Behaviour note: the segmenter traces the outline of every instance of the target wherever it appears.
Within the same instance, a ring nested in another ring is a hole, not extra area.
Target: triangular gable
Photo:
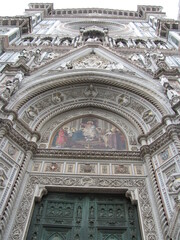
[[[92,44],[94,45],[90,44],[74,50],[62,56],[52,63],[50,63],[45,66],[34,72],[35,76],[37,76],[57,74],[61,72],[76,70],[102,70],[107,71],[118,72],[124,74],[137,75],[135,76],[143,79],[146,73],[139,69],[124,58],[119,56],[108,49],[98,45]]]

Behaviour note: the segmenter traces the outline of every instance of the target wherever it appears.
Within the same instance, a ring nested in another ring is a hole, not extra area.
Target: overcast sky
[[[154,5],[163,6],[163,11],[167,13],[167,17],[177,19],[178,8],[178,4],[179,0],[53,0],[55,1],[47,0],[49,1],[43,0],[32,1],[30,0],[1,0],[0,11],[0,16],[7,16],[22,15],[25,9],[28,8],[28,3],[33,2],[52,2],[54,3],[54,7],[55,9],[66,8],[89,8],[93,7],[98,8],[109,8],[113,9],[132,10],[137,10],[137,5]]]

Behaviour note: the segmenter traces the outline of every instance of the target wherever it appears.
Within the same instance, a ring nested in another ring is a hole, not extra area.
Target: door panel
[[[27,239],[30,240],[99,240],[141,240],[140,234],[136,206],[131,205],[131,201],[122,195],[96,194],[81,194],[59,193],[50,193],[44,197],[40,203],[36,203],[34,212],[29,230]]]

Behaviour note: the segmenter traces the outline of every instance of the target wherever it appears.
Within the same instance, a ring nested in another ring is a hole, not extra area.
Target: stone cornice
[[[99,151],[93,150],[68,150],[50,149],[38,149],[36,153],[35,157],[42,157],[65,158],[69,158],[84,159],[82,158],[89,159],[116,159],[120,160],[121,159],[126,160],[124,159],[131,160],[140,160],[140,154],[139,152],[131,151]]]
[[[173,135],[178,135],[176,136],[180,137],[180,125],[176,125],[172,124],[173,125],[169,125],[166,129],[167,131],[153,142],[149,145],[145,145],[141,147],[140,151],[141,153],[141,157],[145,156],[147,154],[153,154],[157,151],[163,146],[166,144],[172,139]]]
[[[23,150],[27,151],[29,150],[33,152],[34,153],[35,153],[37,148],[37,144],[34,142],[29,141],[27,140],[21,135],[13,128],[13,124],[10,120],[4,119],[0,119],[0,129],[3,128],[5,128],[6,132],[5,135],[6,135],[12,140],[18,144]]]
[[[26,151],[30,150],[31,151],[37,155],[34,156],[39,157],[68,158],[66,159],[74,158],[79,159],[86,158],[93,159],[91,158],[106,159],[120,159],[139,160],[144,156],[147,154],[151,154],[152,155],[154,153],[171,140],[171,139],[174,134],[180,137],[180,125],[169,125],[166,132],[152,143],[149,145],[145,145],[141,147],[140,152],[136,151],[107,151],[85,150],[71,150],[49,149],[37,149],[37,144],[33,142],[29,141],[28,141],[22,136],[14,129],[11,121],[2,119],[0,121],[0,128],[5,128],[6,130],[6,134],[8,137],[14,141]]]

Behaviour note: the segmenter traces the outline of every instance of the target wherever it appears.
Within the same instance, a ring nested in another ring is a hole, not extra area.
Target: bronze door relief
[[[123,195],[105,194],[89,194],[57,193],[50,193],[44,197],[40,203],[36,203],[28,234],[27,240],[141,240],[137,212],[137,208],[131,204],[130,200]]]

